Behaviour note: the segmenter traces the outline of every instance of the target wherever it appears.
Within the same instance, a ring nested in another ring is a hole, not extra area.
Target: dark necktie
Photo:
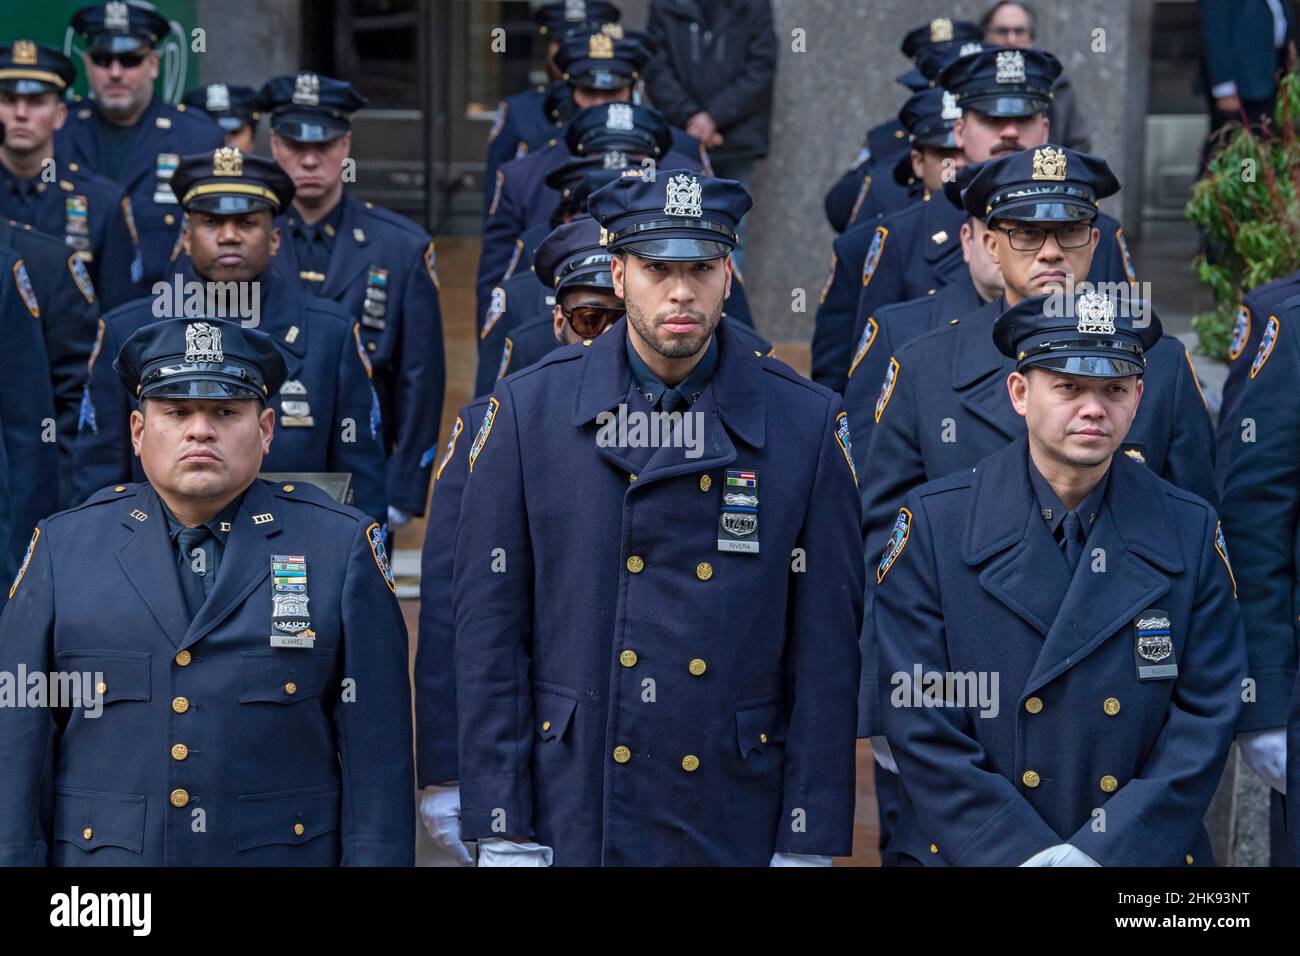
[[[1062,546],[1072,574],[1077,567],[1082,556],[1084,542],[1080,517],[1076,511],[1068,511],[1062,523]]]
[[[323,226],[319,224],[309,226],[305,224],[299,228],[303,240],[300,249],[300,265],[306,271],[324,273],[328,266],[329,255],[323,231]]]
[[[182,589],[191,620],[196,615],[203,604],[210,587],[209,581],[208,554],[204,551],[201,556],[194,553],[197,549],[202,551],[202,544],[211,535],[205,525],[193,528],[184,528],[179,532],[177,540],[178,548],[177,562]]]
[[[663,412],[670,413],[685,404],[685,398],[679,391],[673,388],[668,388],[662,395],[660,401],[660,407]]]

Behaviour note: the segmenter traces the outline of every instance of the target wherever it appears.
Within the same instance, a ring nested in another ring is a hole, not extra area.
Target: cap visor
[[[62,95],[64,89],[53,83],[27,78],[0,80],[0,91],[17,95],[32,96],[50,92]]]
[[[342,121],[323,121],[318,116],[310,119],[289,116],[276,118],[272,124],[273,129],[280,135],[287,139],[298,142],[329,142],[339,138],[350,130],[350,125],[339,125]]]
[[[931,82],[919,69],[914,68],[894,78],[896,82],[906,87],[913,92],[921,92],[930,88]]]
[[[576,73],[571,73],[569,82],[575,86],[599,90],[607,90],[622,89],[631,86],[633,82],[631,77],[613,73],[607,70],[599,70],[590,72]]]
[[[210,194],[192,199],[185,207],[187,211],[199,211],[217,215],[230,216],[267,211],[277,216],[282,206],[272,204],[266,199],[245,195],[214,195]]]
[[[956,148],[955,138],[951,129],[940,128],[917,134],[913,142],[913,146],[929,146],[939,148]]]
[[[995,207],[988,216],[989,220],[1012,220],[1020,222],[1066,222],[1091,221],[1099,215],[1097,207],[1083,201],[1064,197],[1052,197],[1048,202],[1039,197],[1026,197],[1026,198]]]
[[[578,270],[564,277],[559,283],[555,290],[557,295],[566,290],[577,287],[582,287],[606,290],[613,288],[612,274],[608,267],[602,270],[590,269]]]
[[[214,400],[247,399],[263,400],[264,396],[247,385],[204,377],[175,375],[146,387],[141,394],[140,398],[165,398]]]
[[[1143,374],[1145,368],[1128,357],[1121,357],[1117,354],[1098,350],[1086,353],[1077,353],[1065,355],[1046,355],[1030,359],[1024,362],[1021,367],[1038,367],[1066,374],[1097,378],[1117,378]]]
[[[1050,102],[1044,98],[1021,95],[990,95],[970,94],[961,98],[960,105],[963,109],[969,108],[993,117],[1018,117],[1027,116],[1046,111]]]
[[[635,240],[615,247],[614,251],[626,251],[644,259],[668,261],[694,261],[711,260],[725,257],[731,253],[733,246],[727,242],[709,239],[675,237],[669,238]]]
[[[100,33],[90,37],[89,46],[89,52],[127,53],[136,52],[145,52],[151,48],[147,39],[133,35],[105,33]]]
[[[250,125],[248,121],[240,117],[234,116],[214,116],[213,118],[222,129],[228,132],[235,132],[246,125]]]

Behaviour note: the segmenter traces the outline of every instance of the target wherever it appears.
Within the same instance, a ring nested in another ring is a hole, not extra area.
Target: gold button
[[[292,493],[295,489],[295,485],[291,484],[287,484],[283,486],[283,491],[287,493]]]
[[[285,684],[284,687],[285,692],[289,695],[294,695],[297,691],[297,684],[291,681]]]
[[[936,844],[932,843],[930,846],[930,851],[932,854],[936,854],[939,852]]]
[[[615,748],[613,752],[613,757],[615,761],[621,764],[626,763],[630,760],[631,754],[630,750],[627,746],[620,745]]]
[[[643,559],[637,555],[632,555],[627,559],[626,566],[629,571],[634,574],[640,573],[644,568],[645,564]]]
[[[186,759],[188,755],[188,747],[184,744],[174,744],[171,749],[171,756],[178,761],[182,761]]]
[[[1188,865],[1193,864],[1194,860],[1193,856],[1190,854],[1185,855],[1185,860]]]
[[[703,474],[699,480],[699,487],[701,491],[706,493],[710,490],[712,482],[709,474]]]
[[[760,743],[766,744],[768,741],[768,736],[764,733],[760,733],[759,737]]]
[[[90,840],[93,836],[93,829],[87,826],[83,831],[83,839]],[[1190,856],[1188,859],[1190,863]]]
[[[114,489],[115,492],[120,493],[125,491],[126,487],[123,485],[117,485]]]
[[[690,674],[697,677],[703,675],[707,669],[707,665],[705,661],[697,658],[690,661],[688,665],[688,669]]]
[[[1037,714],[1042,711],[1044,705],[1040,697],[1029,697],[1025,702],[1025,708],[1028,713],[1033,714]]]
[[[584,339],[583,343],[584,347],[588,347],[592,344],[592,340],[590,339]]]
[[[1032,788],[1038,787],[1040,783],[1040,776],[1035,770],[1026,770],[1022,776],[1022,780],[1025,786]]]
[[[106,683],[101,681],[96,686],[96,692],[101,696],[107,693],[108,686]]]
[[[182,667],[188,666],[192,660],[191,652],[187,650],[181,650],[175,657],[176,664]]]
[[[166,225],[173,225],[175,222],[175,218],[172,214],[168,214],[164,216],[164,221]]]
[[[702,562],[697,565],[696,572],[697,578],[702,581],[707,581],[713,576],[713,568],[708,562]]]
[[[552,726],[550,721],[543,721],[541,728],[544,732],[549,730]]]
[[[367,343],[367,350],[372,351],[376,351],[377,347],[376,343],[372,341]]]
[[[188,711],[190,704],[187,698],[183,697],[175,697],[172,702],[172,709],[178,714],[182,714]]]
[[[297,836],[301,836],[305,833],[305,828],[303,824],[299,822],[294,824],[293,831]]]
[[[1106,715],[1112,717],[1116,715],[1120,712],[1121,706],[1119,700],[1113,697],[1105,700],[1103,704],[1103,709]]]
[[[170,802],[174,807],[181,808],[187,805],[190,798],[188,792],[183,789],[176,789],[170,793]]]
[[[688,772],[693,772],[699,767],[700,763],[698,756],[688,754],[682,758],[681,764],[684,770]]]
[[[638,661],[638,656],[635,651],[628,649],[621,652],[619,659],[622,666],[630,668],[634,666]]]
[[[629,474],[629,483],[631,484],[636,482],[638,477],[636,474]]]
[[[1101,778],[1099,785],[1103,792],[1112,793],[1118,789],[1118,781],[1113,775],[1106,775]]]

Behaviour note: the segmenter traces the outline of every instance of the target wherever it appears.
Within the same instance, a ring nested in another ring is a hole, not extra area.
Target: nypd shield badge
[[[1170,615],[1166,611],[1156,608],[1147,608],[1134,619],[1135,643],[1134,651],[1138,680],[1174,679],[1178,674]]]
[[[299,648],[310,648],[314,645],[315,633],[311,626],[309,610],[310,599],[307,593],[307,568],[305,555],[273,554],[271,558],[273,582],[272,603],[272,632],[269,643],[274,647]]]
[[[759,554],[757,474],[752,470],[727,470],[723,491],[718,528],[718,551],[752,554]]]

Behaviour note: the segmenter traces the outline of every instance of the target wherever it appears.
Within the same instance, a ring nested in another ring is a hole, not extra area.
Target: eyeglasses
[[[561,312],[575,333],[584,338],[595,338],[620,319],[625,311],[621,308],[596,306],[577,306],[567,310],[561,307]]]
[[[101,68],[109,68],[115,60],[125,69],[133,69],[141,65],[148,55],[143,53],[113,53],[105,51],[96,51],[89,54],[92,63]]]
[[[1055,239],[1059,247],[1064,250],[1083,247],[1091,241],[1092,225],[1088,222],[1071,222],[1050,229],[1037,226],[1026,226],[1009,228],[997,227],[1008,236],[1012,249],[1018,251],[1037,251],[1041,249],[1049,235]]]

